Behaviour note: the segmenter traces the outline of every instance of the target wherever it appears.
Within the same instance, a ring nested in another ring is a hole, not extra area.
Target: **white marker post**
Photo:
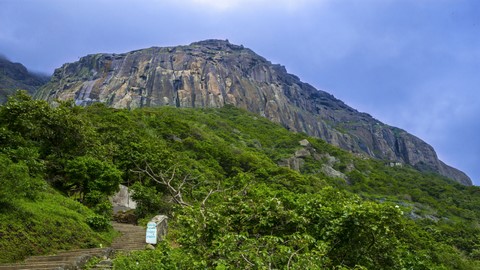
[[[156,245],[157,243],[157,224],[154,222],[148,222],[147,226],[146,235],[146,243],[149,244]]]

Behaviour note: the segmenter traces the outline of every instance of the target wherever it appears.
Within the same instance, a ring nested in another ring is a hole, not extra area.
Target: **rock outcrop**
[[[17,90],[25,90],[32,94],[41,86],[45,84],[49,79],[48,77],[30,73],[22,64],[17,63],[13,63],[1,56],[0,57],[0,104],[6,102],[8,96],[12,94]]]
[[[472,185],[471,180],[464,173],[441,162],[432,147],[418,138],[400,129],[382,123],[365,113],[361,113],[345,104],[330,94],[301,81],[296,75],[289,74],[283,66],[271,63],[249,49],[220,40],[206,40],[186,46],[166,47],[156,47],[119,54],[98,54],[82,57],[78,62],[66,64],[56,70],[50,82],[37,92],[37,97],[50,101],[72,99],[79,105],[86,105],[95,102],[102,102],[117,108],[133,108],[149,106],[204,107],[220,107],[229,104],[254,112],[282,125],[291,130],[322,138],[332,144],[356,153],[365,153],[373,157],[389,161],[409,164],[421,170],[434,171],[466,185]]]

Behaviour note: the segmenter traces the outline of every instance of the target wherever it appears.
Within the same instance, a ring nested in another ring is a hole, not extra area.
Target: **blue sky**
[[[49,73],[66,62],[72,62],[87,54],[102,52],[119,53],[154,46],[186,45],[192,42],[211,38],[228,39],[232,43],[244,45],[273,62],[285,65],[287,70],[319,89],[325,90],[360,111],[368,113],[385,123],[402,128],[431,144],[443,161],[466,172],[476,184],[480,186],[480,120],[480,1],[476,0],[135,0],[0,0],[0,52],[12,61],[21,62],[31,70]]]

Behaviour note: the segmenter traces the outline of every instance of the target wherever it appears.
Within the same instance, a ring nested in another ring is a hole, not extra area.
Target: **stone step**
[[[52,269],[62,269],[67,267],[71,264],[65,263],[39,263],[31,264],[25,263],[27,264],[16,264],[4,265],[0,265],[0,269],[3,270],[19,270],[23,269],[28,270]]]
[[[142,239],[142,241],[124,241],[121,243],[112,243],[112,246],[122,245],[129,244],[129,243],[136,244],[145,243],[145,239]]]
[[[115,249],[119,249],[129,247],[142,247],[146,245],[146,243],[139,243],[137,244],[131,244],[117,245],[113,245],[112,248]]]
[[[145,232],[141,232],[143,233],[136,233],[128,234],[127,232],[128,236],[126,236],[126,234],[121,235],[122,241],[129,240],[127,241],[131,240],[135,240],[133,241],[137,240],[138,242],[139,238],[141,239],[145,238]]]
[[[78,265],[92,257],[111,257],[114,251],[126,252],[134,250],[143,250],[145,246],[145,235],[146,229],[142,227],[128,224],[117,223],[113,222],[112,225],[115,230],[119,231],[121,235],[113,241],[111,247],[107,248],[78,249],[65,251],[60,251],[55,254],[49,255],[35,256],[28,258],[23,263],[5,264],[0,265],[0,270],[17,270],[24,269],[35,270],[58,269],[76,269],[73,265]],[[98,265],[95,269],[111,269],[111,265]]]
[[[117,251],[131,251],[144,250],[145,248],[145,246],[141,246],[143,247],[131,247],[119,248],[115,250]]]
[[[113,250],[112,250],[108,248],[105,248],[101,249],[93,249],[79,250],[72,252],[63,252],[55,255],[41,256],[36,256],[28,258],[25,261],[26,263],[41,262],[67,261],[71,260],[73,258],[89,255],[102,256],[106,256],[110,254]]]
[[[135,251],[143,250],[146,248],[144,247],[130,247],[126,248],[120,248],[116,250],[119,251],[124,251],[122,252]]]

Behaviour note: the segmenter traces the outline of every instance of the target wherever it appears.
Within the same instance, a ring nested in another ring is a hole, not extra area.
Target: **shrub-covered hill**
[[[69,198],[63,196],[50,188],[37,192],[35,199],[28,198],[14,199],[7,204],[3,201],[0,208],[0,263],[20,261],[31,255],[52,253],[56,251],[82,248],[105,247],[110,243],[114,235],[112,230],[96,230],[95,223],[97,217],[94,212],[83,205]],[[12,180],[10,174],[5,180],[5,174],[1,173],[1,182]]]
[[[0,153],[11,161],[8,166],[25,166],[58,191],[81,202],[97,213],[98,221],[109,214],[106,197],[113,193],[120,181],[133,188],[138,204],[137,214],[140,218],[162,213],[170,217],[169,239],[154,251],[146,251],[118,257],[114,264],[119,269],[352,269],[477,269],[480,264],[479,188],[463,186],[438,175],[421,173],[405,165],[389,163],[351,154],[305,134],[293,133],[259,116],[229,106],[219,109],[184,109],[165,107],[130,110],[118,110],[95,104],[85,108],[64,102],[53,108],[42,101],[35,101],[21,93],[10,98],[9,102],[0,108]],[[6,177],[1,180],[7,183],[15,177]]]

